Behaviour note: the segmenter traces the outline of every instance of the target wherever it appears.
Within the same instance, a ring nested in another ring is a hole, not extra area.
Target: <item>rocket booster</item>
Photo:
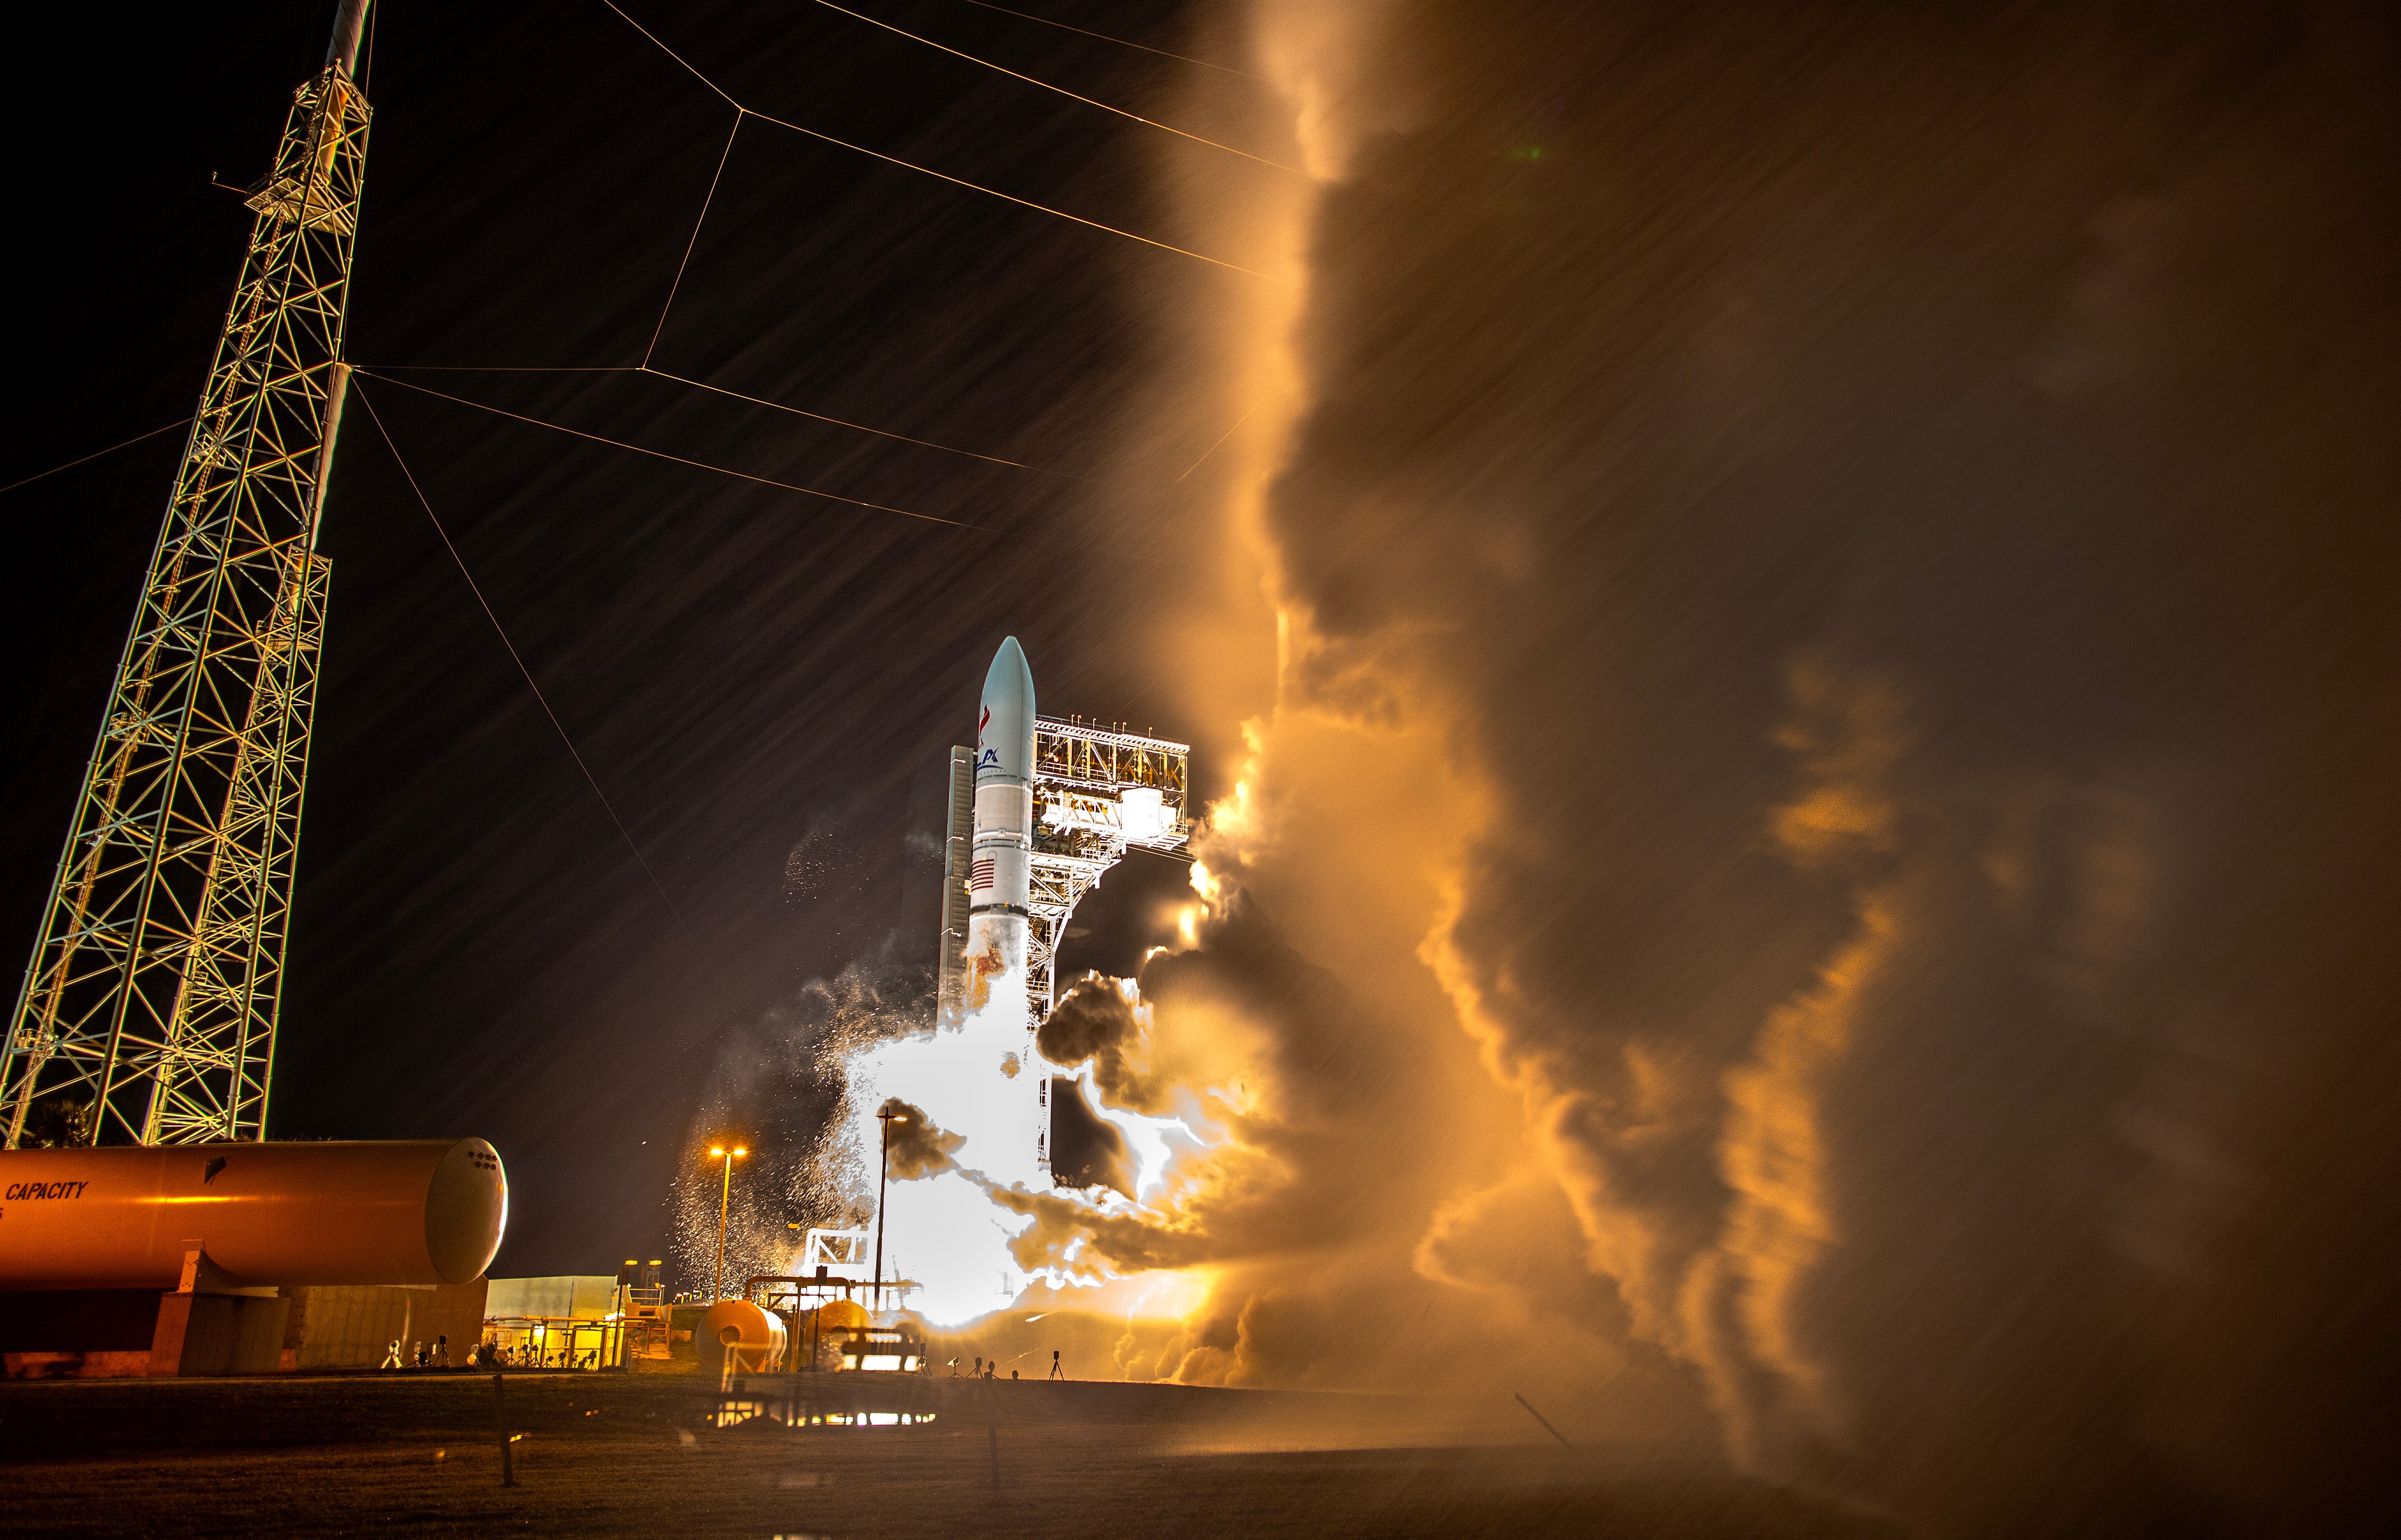
[[[1036,702],[1030,669],[1020,643],[1012,637],[1004,639],[988,670],[981,704],[975,767],[967,958],[970,971],[969,1009],[983,1010],[995,1003],[995,987],[1015,990],[1018,1013],[1023,1014],[1029,919],[1030,851],[1032,846]]]

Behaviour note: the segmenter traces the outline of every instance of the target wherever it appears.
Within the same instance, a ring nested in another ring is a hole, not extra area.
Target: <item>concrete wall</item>
[[[376,1368],[382,1363],[391,1341],[400,1339],[405,1362],[415,1342],[447,1335],[451,1365],[462,1365],[481,1338],[488,1281],[477,1279],[466,1284],[422,1288],[375,1286],[299,1287],[288,1291],[293,1307],[284,1340],[285,1368]]]
[[[0,1294],[0,1359],[7,1378],[90,1378],[238,1373],[377,1368],[396,1338],[407,1362],[415,1342],[447,1335],[451,1366],[462,1366],[482,1337],[487,1283],[480,1278],[468,1284],[432,1287],[304,1286],[269,1299],[209,1294],[179,1295],[149,1290],[44,1291]]]
[[[152,1377],[270,1373],[281,1367],[281,1344],[285,1335],[293,1302],[285,1298],[173,1293],[160,1298],[147,1372]]]

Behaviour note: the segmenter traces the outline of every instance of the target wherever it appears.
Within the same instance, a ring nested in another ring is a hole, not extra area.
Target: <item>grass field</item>
[[[506,1420],[518,1485],[502,1488],[492,1379],[462,1373],[260,1380],[11,1382],[0,1388],[0,1532],[15,1534],[338,1535],[780,1536],[1631,1536],[1891,1539],[1891,1528],[1722,1473],[1557,1447],[1515,1407],[1462,1409],[1413,1400],[1091,1382],[933,1382],[938,1421],[924,1429],[708,1428],[711,1389],[695,1375],[532,1373],[508,1376]],[[1542,1442],[1462,1442],[1467,1436]]]

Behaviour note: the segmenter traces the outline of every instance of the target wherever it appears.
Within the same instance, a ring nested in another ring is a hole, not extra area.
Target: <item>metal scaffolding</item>
[[[323,73],[297,89],[272,171],[247,203],[257,217],[86,776],[0,1063],[8,1149],[25,1143],[174,1143],[264,1137],[326,593],[327,565],[314,548],[348,373],[338,361],[371,109],[352,76],[365,0],[344,0]]]
[[[1036,830],[1030,863],[1028,1006],[1036,1026],[1055,1004],[1054,961],[1058,946],[1079,899],[1133,846],[1170,854],[1183,849],[1190,835],[1185,806],[1189,746],[1078,722],[1041,718],[1036,722],[1034,791]]]
[[[1185,813],[1189,746],[1071,719],[1036,718],[1033,792],[1036,829],[1030,856],[1028,960],[1028,1030],[1037,1027],[1055,1004],[1055,955],[1079,899],[1133,846],[1174,855],[1187,844],[1191,829]],[[955,1026],[964,1013],[969,849],[972,829],[974,749],[955,747],[950,750],[950,801],[938,963],[937,1023]],[[1047,1080],[1036,1093],[1047,1099]]]

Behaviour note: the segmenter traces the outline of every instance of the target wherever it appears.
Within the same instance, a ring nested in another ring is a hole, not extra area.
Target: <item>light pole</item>
[[[720,1202],[720,1229],[716,1277],[712,1303],[724,1298],[722,1288],[728,1217],[730,1206],[730,1181],[734,1160],[747,1156],[747,1148],[736,1145],[729,1150],[723,1147],[712,1147],[709,1152],[711,1158],[723,1160],[724,1167]]]
[[[888,1154],[890,1127],[895,1122],[907,1122],[909,1119],[887,1103],[876,1115],[882,1127],[876,1244],[874,1264],[874,1308],[879,1313],[882,1309],[882,1255],[884,1247],[885,1196],[888,1186]]]

